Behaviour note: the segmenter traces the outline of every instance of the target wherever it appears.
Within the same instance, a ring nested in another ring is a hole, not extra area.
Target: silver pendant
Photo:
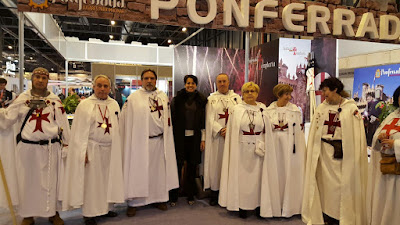
[[[107,127],[107,126],[104,122],[101,126],[101,128],[106,129]]]

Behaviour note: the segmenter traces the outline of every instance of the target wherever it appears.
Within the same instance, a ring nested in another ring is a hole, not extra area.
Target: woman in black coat
[[[180,179],[185,184],[184,189],[187,195],[187,200],[189,205],[193,205],[196,188],[195,181],[197,165],[201,162],[201,151],[203,151],[205,146],[205,135],[201,133],[205,133],[205,110],[207,99],[205,96],[196,90],[198,81],[197,77],[193,75],[186,75],[184,78],[185,88],[179,91],[172,101],[171,106],[172,120],[175,146],[178,168],[178,173],[181,178],[182,170],[185,161],[187,162],[186,175],[184,179]],[[178,199],[178,189],[170,190],[170,202],[171,206],[175,206]]]

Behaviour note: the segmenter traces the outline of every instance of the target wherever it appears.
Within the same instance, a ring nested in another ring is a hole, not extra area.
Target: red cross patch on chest
[[[150,107],[151,111],[151,112],[155,112],[158,111],[159,119],[161,116],[161,110],[163,110],[163,106],[161,105],[159,105],[158,100],[154,99],[151,99],[153,103],[153,105],[152,103]]]
[[[392,122],[391,123],[384,126],[382,130],[386,130],[386,133],[389,137],[391,132],[393,130],[397,131],[394,133],[400,132],[400,126],[395,124],[399,123],[398,122],[400,118],[394,118]]]
[[[224,114],[217,114],[219,115],[219,119],[225,119],[225,124],[226,126],[229,116],[228,109],[226,109]]]
[[[29,118],[29,122],[33,120],[36,120],[36,124],[33,133],[37,131],[44,133],[42,127],[42,122],[43,120],[48,122],[49,124],[50,122],[48,118],[48,117],[50,113],[42,114],[43,108],[40,109],[36,109],[34,113],[32,114],[30,120]]]
[[[324,121],[324,125],[328,125],[328,133],[326,134],[331,134],[333,136],[335,133],[336,127],[341,127],[341,123],[339,119],[339,113],[329,113],[329,119],[328,121]]]

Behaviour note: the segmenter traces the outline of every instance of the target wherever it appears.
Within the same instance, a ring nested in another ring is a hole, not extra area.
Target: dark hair
[[[155,76],[155,77],[157,81],[157,75],[155,71],[151,69],[146,69],[142,71],[141,76],[141,80],[143,80],[143,75],[147,72],[152,72]]]
[[[344,86],[343,84],[338,78],[334,77],[330,77],[321,82],[319,89],[320,90],[321,90],[325,87],[329,88],[330,91],[334,91],[337,88],[336,93],[342,96],[343,97],[349,97],[349,95],[348,93],[344,91]]]
[[[3,78],[0,78],[0,84],[7,84],[7,80]]]
[[[393,104],[395,107],[399,107],[399,101],[400,89],[400,85],[395,91],[393,95],[393,100],[394,100]]]
[[[192,78],[195,84],[197,85],[198,83],[198,78],[196,76],[192,75],[187,75],[184,77],[184,81],[185,85],[187,81],[189,78]]]
[[[370,97],[375,98],[375,93],[373,92],[369,92],[365,95],[368,96],[372,96]]]

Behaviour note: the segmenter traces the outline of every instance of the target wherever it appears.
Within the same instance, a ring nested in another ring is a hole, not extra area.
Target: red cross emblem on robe
[[[258,135],[262,133],[260,132],[254,132],[254,129],[250,129],[250,132],[243,131],[243,135]]]
[[[391,123],[384,126],[382,130],[386,130],[386,134],[389,136],[390,136],[390,132],[393,130],[397,130],[395,131],[400,132],[400,126],[396,125],[398,122],[400,118],[394,118],[392,122]]]
[[[105,130],[104,134],[108,133],[109,135],[110,133],[110,128],[112,128],[112,124],[110,123],[109,122],[109,118],[105,117],[104,119],[104,123],[106,125],[106,128],[104,128]],[[102,129],[102,125],[103,123],[99,122],[98,123],[98,127],[101,127]]]
[[[159,107],[158,102],[158,100],[152,99],[155,105],[155,108],[154,106],[150,106],[151,112],[153,112],[158,111],[159,117],[160,119],[161,115],[161,110],[163,110],[163,106],[161,104]]]
[[[334,135],[336,128],[337,127],[341,127],[341,124],[338,118],[338,113],[329,113],[329,120],[324,122],[324,125],[328,125],[328,134]]]
[[[226,126],[229,116],[228,110],[227,108],[224,114],[218,114],[219,116],[218,120],[219,119],[225,119],[225,124]]]
[[[36,124],[33,133],[37,131],[44,133],[42,129],[42,122],[43,120],[46,121],[50,123],[48,116],[50,113],[42,114],[43,108],[40,109],[36,109],[34,113],[32,114],[30,120],[29,118],[29,122],[33,120],[36,120]]]

